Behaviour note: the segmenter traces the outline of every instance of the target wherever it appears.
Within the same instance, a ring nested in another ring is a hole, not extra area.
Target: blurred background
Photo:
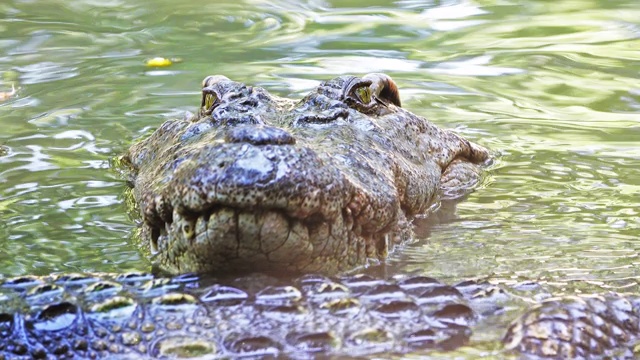
[[[640,160],[640,9],[635,1],[493,1],[343,0],[277,1],[243,0],[207,2],[200,1],[86,0],[4,0],[0,5],[0,92],[0,145],[6,154],[0,157],[0,273],[4,276],[70,271],[104,271],[149,270],[148,260],[139,254],[130,237],[135,226],[127,214],[122,195],[125,183],[110,166],[110,160],[164,121],[199,106],[200,81],[208,74],[223,74],[234,80],[260,86],[279,96],[301,97],[321,81],[340,75],[386,72],[398,83],[404,107],[492,149],[498,157],[480,188],[457,206],[455,217],[445,222],[418,221],[418,241],[391,256],[385,266],[373,266],[369,271],[387,274],[420,273],[452,281],[471,276],[489,277],[503,282],[531,279],[552,283],[567,291],[591,291],[597,288],[637,291],[638,280]],[[170,67],[149,67],[146,61],[157,56],[175,60]]]

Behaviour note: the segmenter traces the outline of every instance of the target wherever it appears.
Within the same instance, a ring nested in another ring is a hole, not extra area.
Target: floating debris
[[[146,61],[146,65],[149,67],[166,67],[178,62],[182,62],[182,59],[178,58],[171,58],[171,59],[160,57],[156,57]]]
[[[12,90],[10,91],[4,92],[0,92],[0,101],[5,101],[10,98],[14,96],[17,92],[16,88],[15,87],[13,83],[12,86]]]

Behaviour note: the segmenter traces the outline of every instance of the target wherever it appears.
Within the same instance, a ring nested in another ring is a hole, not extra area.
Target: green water
[[[0,145],[8,146],[9,154],[0,158],[0,273],[4,276],[70,271],[105,271],[148,270],[149,263],[129,241],[134,225],[126,214],[122,196],[124,183],[109,167],[109,159],[167,119],[199,105],[199,82],[208,74],[222,74],[236,80],[261,86],[278,95],[300,97],[321,81],[342,74],[388,73],[399,83],[403,106],[492,149],[499,156],[482,187],[458,206],[455,220],[417,231],[424,238],[392,256],[383,270],[388,274],[418,272],[452,281],[469,276],[490,276],[500,281],[536,279],[562,285],[585,279],[577,288],[638,290],[640,153],[640,8],[635,1],[355,1],[168,1],[116,0],[32,1],[4,0],[0,6],[0,91],[8,91],[15,82],[19,94],[0,103]],[[148,68],[144,61],[155,56],[183,59],[169,68]]]

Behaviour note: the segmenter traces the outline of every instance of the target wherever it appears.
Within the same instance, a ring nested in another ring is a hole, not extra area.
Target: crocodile
[[[480,346],[480,354],[501,358],[512,356],[561,359],[637,358],[634,348],[640,329],[640,297],[613,295],[550,298],[531,308],[508,324],[508,319],[513,318],[511,308],[520,309],[528,305],[507,289],[484,280],[470,280],[448,285],[429,277],[405,275],[387,279],[364,275],[344,275],[337,278],[310,273],[293,280],[255,274],[229,279],[216,279],[188,274],[171,277],[155,277],[147,273],[103,274],[57,274],[43,277],[28,276],[6,279],[0,283],[0,359],[117,359],[196,358],[203,359],[236,358],[285,358],[368,357],[373,355],[442,354]],[[486,332],[498,335],[509,325],[503,338],[486,338]],[[485,341],[474,341],[472,336],[476,330]]]
[[[370,262],[383,260],[391,250],[412,240],[412,220],[419,215],[434,213],[443,200],[461,198],[480,183],[482,167],[492,161],[489,151],[402,108],[398,88],[387,74],[370,74],[362,77],[344,76],[324,82],[300,101],[276,97],[257,87],[246,86],[219,75],[205,78],[198,113],[165,122],[153,134],[133,145],[118,161],[131,187],[127,198],[140,220],[139,244],[151,257],[157,274],[61,274],[42,277],[28,276],[0,280],[0,359],[169,358],[196,357],[200,358],[354,356],[452,351],[470,343],[475,326],[509,314],[510,303],[520,299],[509,290],[480,280],[448,285],[424,276],[398,276],[390,279],[348,274]],[[551,358],[632,357],[640,320],[639,300],[631,295],[608,294],[588,297],[553,297],[530,308],[508,325],[499,353]],[[282,273],[300,276],[293,280]]]
[[[350,270],[371,260],[384,258],[393,247],[411,240],[411,221],[414,216],[430,211],[443,195],[450,198],[463,195],[478,183],[481,166],[492,159],[487,150],[402,108],[397,85],[385,74],[370,74],[363,77],[343,76],[323,83],[300,101],[279,98],[258,87],[246,86],[219,75],[204,78],[201,107],[196,115],[166,122],[149,137],[132,146],[121,160],[130,170],[134,201],[138,205],[142,220],[141,242],[153,256],[158,269],[172,274],[188,272],[253,271],[318,272],[330,274]]]

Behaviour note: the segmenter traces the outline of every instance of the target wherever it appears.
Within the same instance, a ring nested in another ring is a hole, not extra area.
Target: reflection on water
[[[148,264],[128,239],[134,226],[122,202],[123,181],[109,167],[109,159],[162,122],[198,105],[199,81],[208,74],[221,73],[233,79],[262,86],[279,95],[300,96],[324,79],[347,73],[387,72],[399,83],[404,106],[493,149],[500,156],[482,187],[459,205],[451,220],[433,223],[417,243],[390,257],[387,274],[417,272],[452,280],[470,276],[490,276],[501,282],[538,278],[561,287],[586,278],[594,288],[634,288],[637,281],[640,173],[640,87],[637,80],[640,69],[640,12],[634,1],[509,2],[463,1],[313,1],[226,1],[207,4],[200,1],[156,1],[152,8],[142,1],[32,1],[10,0],[0,4],[0,10],[7,15],[0,23],[0,91],[10,90],[14,82],[19,94],[0,103],[0,144],[10,149],[0,160],[0,263],[4,275],[64,271],[102,271],[145,270]],[[183,58],[183,62],[162,69],[144,68],[145,59],[157,56]]]

